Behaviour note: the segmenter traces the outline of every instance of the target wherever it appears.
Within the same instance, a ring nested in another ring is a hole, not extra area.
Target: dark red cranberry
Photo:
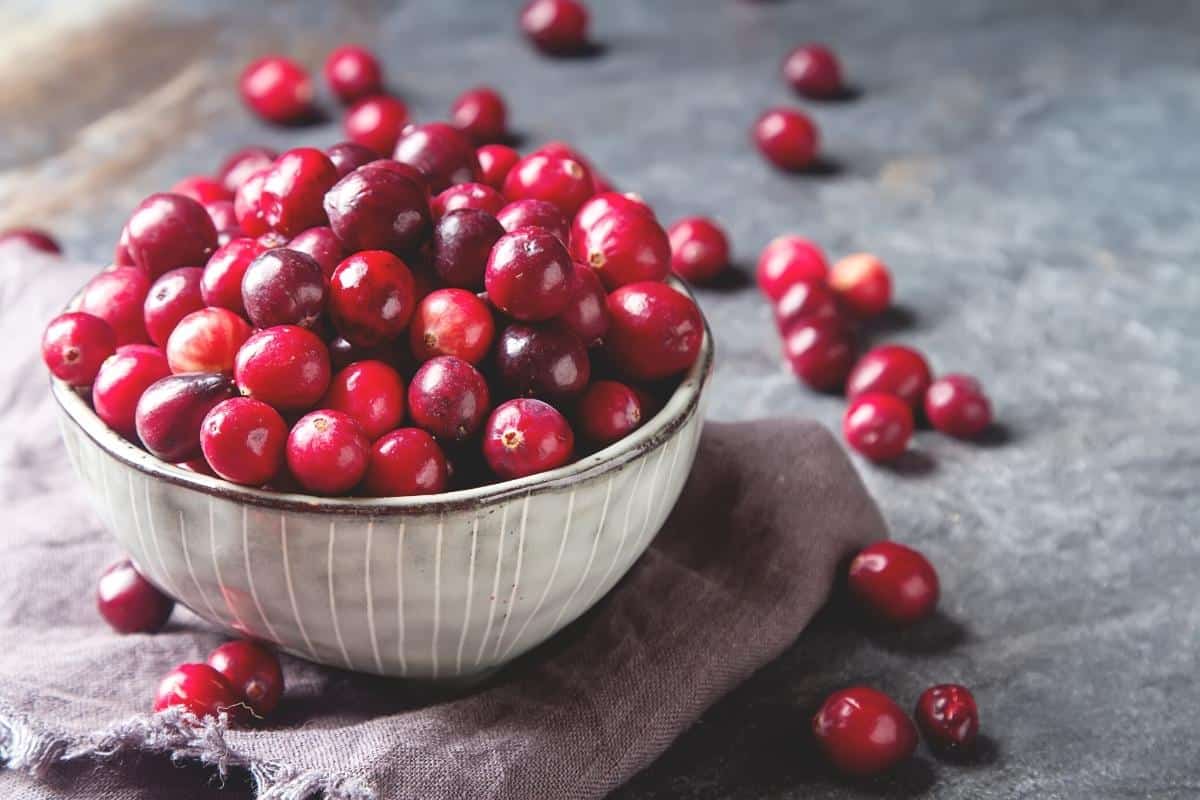
[[[728,240],[723,230],[713,220],[702,217],[691,217],[680,220],[670,227],[668,233],[671,251],[671,268],[675,274],[693,283],[702,284],[712,282],[729,265],[730,251]]]
[[[250,146],[237,151],[229,156],[216,172],[220,181],[231,194],[236,193],[242,184],[252,175],[270,166],[279,155],[274,149],[258,146]]]
[[[613,212],[596,221],[579,239],[572,238],[572,255],[579,262],[588,265],[597,272],[606,289],[611,291],[625,285],[646,281],[661,281],[666,277],[670,269],[672,259],[670,243],[666,233],[656,220],[645,214],[629,212]]]
[[[286,451],[287,464],[291,473],[306,490],[323,495],[343,494],[354,488],[365,475],[372,446],[358,424],[350,415],[334,410],[319,410],[307,414],[296,423],[288,437]]]
[[[816,244],[800,236],[784,235],[774,239],[763,249],[757,262],[756,275],[759,288],[771,301],[779,301],[790,287],[798,282],[825,283],[829,270],[823,253]]]
[[[795,171],[802,170],[810,166],[816,157],[819,141],[818,129],[805,114],[789,108],[776,108],[768,111],[758,118],[753,129],[753,137],[761,153],[774,165],[784,170]]]
[[[488,260],[494,245],[504,235],[504,231],[497,219],[487,212],[476,209],[461,209],[448,213],[439,220],[434,230],[432,251],[434,269],[441,280],[449,286],[477,291],[485,286],[484,278]]]
[[[209,411],[201,424],[200,435],[201,448],[206,463],[216,475],[235,483],[252,486],[264,486],[277,475],[282,465],[288,428],[282,416],[271,406],[259,400],[245,397],[235,397],[220,402]]]
[[[328,352],[323,342],[313,333],[297,326],[284,325],[255,332],[239,350],[235,362],[235,378],[242,394],[259,399],[282,411],[299,411],[313,407],[325,393],[329,384],[331,371]]]
[[[139,438],[148,451],[160,459],[173,463],[189,460],[201,456],[200,437],[201,425],[205,417],[214,406],[235,394],[234,382],[226,375],[210,373],[189,373],[170,375],[157,381],[145,390],[136,407],[136,429]]]
[[[334,376],[327,392],[320,404],[323,408],[343,412],[356,420],[367,437],[373,441],[399,425],[403,418],[405,409],[405,388],[402,378],[396,370],[387,364],[379,361],[367,360],[349,365]]]
[[[292,239],[287,245],[287,249],[305,254],[314,259],[320,267],[326,283],[338,265],[347,255],[336,235],[330,227],[315,227],[302,232]]]
[[[829,284],[846,308],[859,317],[866,318],[875,316],[886,310],[891,302],[892,282],[890,273],[885,265],[876,256],[866,253],[859,253],[842,258],[834,264],[829,274]]]
[[[144,305],[151,287],[151,279],[144,271],[133,267],[119,267],[94,276],[85,287],[80,297],[79,310],[101,318],[109,324],[115,334],[118,345],[149,342],[144,321]]]
[[[898,345],[885,345],[874,348],[861,357],[849,375],[846,386],[846,397],[851,400],[868,393],[880,393],[893,395],[901,399],[915,411],[919,408],[932,381],[931,371],[924,357],[914,349]]]
[[[565,55],[583,51],[587,46],[588,13],[586,7],[576,0],[532,0],[523,9],[520,16],[520,28],[539,50],[552,55]]]
[[[284,690],[284,680],[282,670],[277,656],[262,645],[246,640],[234,640],[219,646],[208,656],[207,664],[223,676],[246,703],[255,716],[262,718],[270,715],[275,709]]]
[[[185,267],[173,270],[160,277],[152,286],[144,302],[143,313],[145,328],[152,342],[160,347],[164,347],[170,334],[181,319],[194,311],[205,307],[201,287],[203,269],[199,267]]]
[[[497,219],[506,232],[512,232],[521,228],[534,227],[550,231],[566,246],[569,242],[570,228],[567,220],[557,206],[547,201],[531,199],[513,201],[504,207],[497,213]]]
[[[343,45],[333,50],[328,56],[324,65],[324,76],[333,92],[343,104],[349,104],[361,99],[381,93],[383,86],[383,72],[378,60],[368,49],[358,45]]]
[[[519,320],[534,321],[550,319],[562,313],[570,301],[570,280],[575,267],[566,249],[555,235],[544,229],[536,228],[522,228],[501,237],[492,248],[485,274],[485,285],[489,299],[499,309]]]
[[[521,158],[520,154],[513,148],[505,145],[495,144],[490,144],[478,148],[477,153],[481,174],[480,180],[498,191],[502,191],[506,177],[511,169]]]
[[[490,406],[490,395],[485,378],[469,363],[453,356],[440,356],[425,362],[414,376],[409,386],[408,403],[410,416],[416,424],[440,439],[447,441],[458,441],[468,438],[478,430]]]
[[[663,283],[643,282],[626,285],[610,294],[607,301],[611,321],[605,344],[610,359],[622,373],[639,380],[655,380],[680,374],[690,368],[698,357],[705,330],[700,311],[690,298]]]
[[[334,165],[339,180],[357,168],[380,159],[380,154],[370,147],[351,141],[347,141],[334,144],[326,149],[326,154]],[[390,153],[390,149],[386,152]]]
[[[960,754],[968,752],[974,747],[979,732],[979,713],[975,698],[966,687],[955,684],[940,684],[926,689],[919,698],[915,710],[915,719],[925,740],[933,749],[946,754]]]
[[[512,479],[547,471],[563,465],[571,459],[574,447],[574,435],[566,419],[552,406],[540,400],[529,398],[519,398],[502,403],[493,411],[486,424],[483,439],[483,454],[491,470],[502,479]]]
[[[464,183],[450,186],[432,200],[432,211],[436,219],[451,211],[468,208],[482,210],[494,216],[507,205],[504,197],[497,191],[482,183]]]
[[[136,412],[138,401],[146,389],[159,380],[171,374],[165,355],[159,348],[146,345],[129,345],[119,348],[115,354],[103,362],[93,384],[92,395],[93,407],[98,417],[115,431],[129,440],[136,436]]]
[[[218,233],[218,248],[229,240],[244,235],[238,223],[234,204],[232,200],[205,202],[203,206]]]
[[[52,236],[43,231],[31,228],[17,228],[0,232],[0,246],[13,242],[18,242],[29,248],[51,254],[62,254],[61,246]]]
[[[975,438],[991,424],[992,414],[990,403],[980,383],[972,377],[956,374],[948,374],[931,383],[924,396],[924,408],[927,417],[935,429],[952,436],[966,439]]]
[[[501,140],[505,137],[507,128],[507,110],[503,98],[495,90],[488,87],[476,87],[465,92],[457,98],[451,107],[451,121],[477,144],[481,145]]]
[[[272,168],[268,166],[250,175],[236,191],[234,205],[239,226],[247,236],[256,237],[268,232],[269,226],[266,222],[262,199],[262,194],[267,176]]]
[[[346,136],[351,142],[368,149],[375,154],[375,158],[390,157],[408,122],[409,111],[405,103],[395,97],[380,95],[360,99],[348,111],[343,121],[343,129]]]
[[[375,249],[406,251],[414,249],[424,241],[431,224],[428,192],[419,178],[387,165],[387,161],[378,161],[357,169],[338,181],[325,197],[324,205],[331,227],[348,252]]]
[[[280,325],[298,325],[309,329],[316,325],[324,309],[326,279],[318,262],[307,254],[284,248],[277,248],[261,253],[246,269],[242,282],[242,302],[249,320],[259,329]]]
[[[378,497],[434,494],[445,491],[448,483],[448,463],[441,448],[430,434],[419,428],[401,428],[385,435],[376,442],[372,450],[365,483],[367,493]]]
[[[97,587],[96,604],[99,613],[114,630],[122,634],[141,633],[154,633],[163,627],[172,613],[174,601],[145,579],[129,559],[112,563],[100,576]]]
[[[474,146],[467,135],[447,123],[434,122],[420,125],[410,126],[403,131],[394,151],[394,160],[415,167],[425,176],[431,191],[439,193],[452,184],[478,181],[480,170]]]
[[[872,461],[881,462],[894,460],[903,454],[913,433],[914,423],[911,409],[904,401],[893,395],[878,393],[859,394],[850,404],[843,418],[843,435],[850,446]]]
[[[612,213],[627,214],[640,214],[656,221],[653,210],[638,196],[632,193],[619,193],[610,191],[595,195],[584,204],[576,215],[571,226],[571,239],[582,239],[597,222]]]
[[[567,307],[555,320],[560,325],[574,334],[588,347],[598,344],[607,332],[610,324],[606,293],[595,271],[583,265],[577,265],[572,274],[568,289],[570,298]]]
[[[808,97],[822,99],[835,97],[843,92],[843,83],[840,65],[835,55],[827,46],[820,44],[804,44],[791,51],[783,62],[782,71],[785,78],[795,91]]]
[[[511,201],[530,199],[542,200],[554,204],[567,219],[572,219],[580,208],[592,195],[594,191],[590,174],[582,163],[569,157],[543,153],[536,153],[525,157],[511,168],[505,180],[504,195]]]
[[[246,312],[242,297],[242,280],[250,264],[265,251],[264,247],[254,239],[242,237],[232,240],[218,249],[209,260],[204,269],[201,284],[202,297],[206,305],[226,308],[244,316]]]
[[[203,372],[216,373],[233,371],[236,354],[252,332],[251,327],[237,314],[225,308],[210,307],[194,311],[183,318],[171,332],[165,350],[172,373]]]
[[[91,386],[105,360],[115,352],[117,344],[115,334],[107,322],[91,314],[80,312],[63,313],[53,319],[46,328],[42,337],[41,350],[44,361],[54,376],[74,387],[84,387]]]
[[[833,391],[841,388],[854,362],[855,348],[853,335],[840,319],[815,317],[798,321],[783,332],[783,343],[784,355],[793,373],[812,389],[819,391]]]
[[[369,348],[357,347],[341,337],[337,337],[329,342],[328,347],[332,366],[335,371],[339,371],[350,365],[359,361],[370,360],[381,361],[388,364],[394,364],[398,363],[400,355],[394,342],[387,342]]]
[[[419,303],[410,326],[410,343],[413,356],[420,362],[440,356],[454,356],[475,365],[481,363],[490,350],[495,334],[495,326],[490,307],[474,293],[459,288],[449,288],[433,291]]]
[[[204,175],[193,175],[184,178],[174,184],[170,189],[171,193],[188,197],[203,205],[211,202],[226,201],[233,201],[234,194],[220,180]]]
[[[327,219],[322,204],[326,193],[338,180],[337,170],[323,151],[313,148],[297,148],[283,153],[269,170],[264,180],[261,198],[263,217],[271,229],[289,238],[308,228],[326,224]]]
[[[885,772],[911,756],[917,745],[917,731],[912,721],[892,699],[882,692],[867,687],[855,686],[833,693],[824,702],[812,721],[812,729],[818,745],[831,765],[840,772],[854,776],[868,776]]]
[[[310,76],[304,68],[295,62],[281,56],[271,55],[256,60],[247,66],[241,75],[239,85],[242,99],[249,108],[265,120],[277,123],[289,123],[301,120],[312,114],[313,86]]]
[[[585,438],[598,444],[609,444],[625,437],[640,425],[643,419],[643,411],[641,399],[635,390],[623,383],[607,380],[602,380],[591,384],[579,401],[577,415],[579,429]]]
[[[128,234],[126,245],[134,263],[148,274],[152,280],[176,267],[203,265],[216,248],[217,233],[212,221],[201,204],[190,198],[174,194],[161,193],[151,195],[140,203],[126,223]]]
[[[200,718],[226,713],[232,718],[242,717],[244,709],[241,699],[234,688],[224,676],[207,664],[197,663],[186,663],[176,667],[161,681],[156,692],[153,708],[155,712],[178,706]]]
[[[355,253],[346,259],[337,267],[330,280],[329,311],[340,334],[353,343],[363,346],[371,346],[399,335],[408,324],[416,305],[412,274],[405,262],[388,252],[376,250]]]
[[[582,393],[590,378],[590,363],[585,347],[574,334],[562,328],[546,326],[540,327],[517,323],[508,326],[500,333],[496,356],[497,371],[503,383],[514,394],[540,397],[552,401],[568,399]]]
[[[782,332],[788,331],[800,323],[818,320],[839,320],[840,312],[835,295],[824,283],[800,281],[793,284],[781,297],[774,307],[775,317],[778,329]]]
[[[850,564],[848,583],[849,591],[865,611],[877,619],[896,625],[908,625],[923,619],[933,613],[939,598],[939,581],[935,569],[925,556],[916,550],[893,541],[883,540],[869,545],[858,553]]]

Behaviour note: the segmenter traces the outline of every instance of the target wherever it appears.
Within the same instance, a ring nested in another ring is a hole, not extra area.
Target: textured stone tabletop
[[[892,265],[900,306],[876,335],[925,349],[937,369],[971,371],[989,387],[1003,429],[975,446],[923,432],[897,469],[859,464],[899,538],[923,548],[940,568],[944,585],[940,618],[905,635],[879,635],[825,622],[709,714],[619,798],[1192,798],[1200,796],[1200,498],[1200,4],[1163,0],[944,0],[741,2],[734,0],[594,0],[594,29],[605,50],[591,59],[552,61],[538,57],[515,35],[513,2],[247,4],[235,2],[47,4],[8,0],[0,12],[0,225],[39,222],[56,231],[73,254],[106,260],[125,215],[142,196],[192,172],[210,171],[236,145],[326,144],[338,138],[337,122],[303,129],[267,129],[239,108],[235,73],[250,57],[277,47],[315,66],[331,45],[353,38],[375,46],[417,119],[442,117],[458,91],[491,82],[509,98],[513,125],[532,144],[558,137],[579,145],[620,187],[645,194],[666,221],[691,213],[711,214],[729,228],[743,275],[764,243],[783,231],[810,235],[835,256],[867,248]],[[804,737],[808,716],[825,692],[852,683],[870,683],[911,704],[924,686],[948,680],[976,690],[988,739],[975,764],[945,765],[924,751],[899,774],[867,784],[840,783],[816,764]],[[782,368],[768,308],[746,281],[699,295],[719,340],[712,418],[808,414],[837,427],[843,403],[805,391]],[[747,142],[748,125],[767,105],[794,102],[777,72],[787,47],[807,39],[832,43],[861,95],[851,102],[805,104],[821,128],[828,167],[821,174],[786,177],[767,168]]]

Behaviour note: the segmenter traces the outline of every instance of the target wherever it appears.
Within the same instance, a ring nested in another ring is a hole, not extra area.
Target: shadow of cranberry
[[[707,292],[726,293],[740,291],[752,285],[751,268],[735,262],[730,264],[727,268],[717,275],[715,279],[704,284],[689,284],[690,287],[700,292]]]
[[[909,448],[900,457],[892,461],[878,465],[882,468],[899,476],[914,478],[928,476],[937,470],[937,462],[927,453],[919,449]]]
[[[901,304],[894,304],[880,314],[861,322],[859,328],[863,343],[869,346],[875,344],[878,339],[894,334],[910,330],[916,327],[918,318],[913,310]]]

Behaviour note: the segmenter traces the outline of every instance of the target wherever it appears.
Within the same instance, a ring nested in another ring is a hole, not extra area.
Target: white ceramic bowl
[[[581,615],[609,591],[650,544],[676,502],[693,463],[704,416],[704,393],[714,360],[711,333],[706,331],[700,357],[661,411],[628,438],[564,467],[527,478],[434,496],[385,499],[332,499],[248,489],[161,462],[107,428],[85,401],[62,382],[53,381],[65,446],[97,510],[147,578],[200,616],[229,631],[270,641],[289,653],[331,666],[398,677],[446,679],[482,675],[534,648]]]

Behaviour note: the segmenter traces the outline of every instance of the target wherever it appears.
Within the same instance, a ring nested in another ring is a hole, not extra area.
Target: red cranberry
[[[910,407],[901,399],[892,395],[879,393],[869,393],[857,396],[849,405],[843,418],[843,435],[849,445],[872,461],[881,462],[893,460],[903,454],[913,433],[914,421]]]
[[[373,249],[383,249],[404,251],[413,249],[422,243],[430,228],[430,213],[428,192],[418,176],[409,175],[380,161],[358,168],[337,182],[325,197],[324,205],[331,227],[348,252]]]
[[[418,428],[402,428],[388,433],[377,441],[372,450],[365,483],[367,493],[374,496],[405,496],[433,494],[445,491],[448,483],[448,463],[441,448],[430,434]]]
[[[586,7],[576,0],[532,0],[524,8],[520,16],[520,27],[533,44],[545,53],[556,55],[564,55],[583,51],[587,46],[588,13]]]
[[[814,98],[828,98],[835,97],[843,91],[842,77],[840,65],[834,53],[826,46],[819,44],[807,44],[795,48],[785,59],[782,69],[785,79],[800,94]]]
[[[505,232],[496,218],[487,212],[475,209],[461,209],[448,213],[439,220],[434,230],[432,251],[434,269],[441,280],[450,286],[478,291],[484,287],[484,278],[489,257],[495,244]]]
[[[142,633],[154,633],[163,627],[172,613],[174,601],[159,590],[143,577],[130,560],[123,560],[110,564],[99,578],[96,596],[96,605],[100,614],[113,629],[121,634]]]
[[[505,179],[512,168],[521,158],[518,152],[510,146],[496,144],[490,144],[479,148],[476,155],[480,165],[480,180],[500,192],[503,188]]]
[[[397,98],[384,95],[379,95],[362,99],[355,103],[346,114],[343,123],[343,130],[350,141],[366,148],[375,154],[375,158],[390,157],[408,121],[408,106]]]
[[[799,281],[791,285],[774,306],[775,317],[778,329],[784,333],[800,323],[816,320],[839,320],[840,312],[836,298],[831,290],[823,283]]]
[[[286,456],[289,470],[306,490],[325,495],[343,494],[354,488],[365,475],[372,446],[358,423],[350,416],[339,411],[317,410],[299,419],[287,439]]]
[[[911,720],[893,700],[882,692],[866,687],[856,686],[833,693],[828,697],[812,720],[812,729],[818,745],[831,764],[840,772],[855,776],[869,776],[887,771],[912,755],[917,743],[917,731]]]
[[[379,153],[370,147],[351,141],[337,143],[327,148],[325,152],[327,156],[334,165],[339,180],[357,168],[380,159]],[[386,152],[390,153],[390,149]]]
[[[784,354],[793,373],[812,389],[819,391],[830,391],[840,389],[853,364],[855,349],[853,335],[839,319],[814,317],[800,320],[786,329],[783,335]]]
[[[266,251],[253,260],[245,271],[242,282],[242,299],[248,318],[258,329],[279,325],[297,325],[307,328],[315,327],[324,309],[325,295],[325,277],[317,261],[307,254],[283,248]]]
[[[512,167],[506,178],[503,191],[508,200],[537,199],[552,203],[570,220],[579,209],[592,195],[594,191],[590,174],[582,163],[572,158],[552,154],[537,153],[527,156]]]
[[[287,245],[287,249],[305,254],[315,260],[320,267],[323,277],[327,283],[338,264],[347,256],[336,235],[330,227],[315,227],[302,232],[292,239]]]
[[[231,194],[236,193],[242,184],[255,173],[271,166],[278,154],[274,149],[258,146],[250,146],[237,151],[230,155],[217,171],[218,178],[225,187]]]
[[[282,411],[299,411],[313,407],[325,393],[329,384],[331,371],[328,350],[315,334],[297,326],[283,325],[259,331],[251,336],[238,352],[235,362],[235,378],[242,394],[259,399]]]
[[[579,239],[572,238],[572,254],[578,262],[588,264],[596,271],[605,287],[611,291],[625,285],[646,281],[661,281],[668,275],[672,260],[670,243],[665,231],[653,218],[641,213],[613,212],[596,221]]]
[[[98,274],[86,285],[80,297],[79,310],[101,318],[109,324],[116,336],[117,345],[143,343],[149,340],[144,321],[144,305],[151,286],[151,279],[141,269],[130,267],[118,268]]]
[[[883,540],[869,545],[858,553],[850,564],[848,584],[850,593],[865,610],[877,619],[896,625],[908,625],[923,619],[933,613],[939,598],[939,581],[935,569],[925,556],[916,550],[893,541]]]
[[[790,287],[798,282],[823,283],[827,279],[828,269],[824,255],[816,244],[802,237],[791,235],[785,235],[772,240],[761,252],[756,269],[757,282],[762,292],[773,301],[779,301]]]
[[[359,347],[350,343],[342,337],[337,337],[330,342],[328,346],[332,366],[335,371],[339,371],[350,365],[359,361],[374,360],[390,364],[397,363],[401,354],[397,354],[396,342],[386,342],[369,348]]]
[[[507,110],[503,98],[495,90],[488,87],[477,87],[465,92],[456,99],[451,108],[451,121],[479,145],[502,140],[506,134],[507,122]]]
[[[74,387],[86,387],[92,385],[104,361],[116,351],[116,336],[109,324],[96,316],[82,312],[71,312],[60,315],[51,321],[44,332],[41,345],[43,360],[54,376]]]
[[[487,384],[483,377],[470,363],[452,356],[439,356],[424,363],[414,376],[409,386],[408,403],[411,418],[419,426],[442,440],[457,441],[468,438],[478,430],[490,405],[490,396]]]
[[[0,247],[10,242],[18,242],[29,248],[51,254],[60,254],[62,250],[58,242],[46,232],[31,228],[17,228],[0,232]]]
[[[241,346],[251,335],[253,329],[239,316],[226,308],[202,308],[185,316],[171,332],[165,349],[169,365],[173,373],[200,372],[232,372],[236,355]]]
[[[134,262],[153,279],[174,268],[185,266],[197,266],[205,263],[216,247],[217,232],[211,220],[201,204],[190,198],[179,195],[161,193],[151,195],[140,203],[126,223],[128,233],[127,248]]]
[[[123,226],[118,243],[114,248],[113,263],[113,267],[132,266],[136,266],[128,248],[129,234],[127,226]]]
[[[245,397],[235,397],[220,402],[211,409],[202,421],[200,432],[200,444],[205,461],[215,474],[234,483],[252,486],[262,486],[272,480],[281,469],[288,430],[287,425],[277,410],[262,401]]]
[[[214,406],[235,394],[234,382],[226,375],[207,373],[173,374],[157,381],[146,389],[136,405],[136,429],[139,438],[148,451],[160,459],[173,463],[184,461],[201,456],[200,435],[201,425],[205,417]]]
[[[313,88],[312,82],[306,70],[297,63],[281,56],[272,55],[261,58],[248,65],[242,73],[239,84],[242,99],[249,108],[265,120],[277,123],[289,123],[299,121],[312,113]]]
[[[165,274],[154,283],[144,302],[143,311],[145,329],[153,343],[164,348],[169,336],[181,319],[205,307],[201,287],[203,269],[198,267],[186,267],[173,270]]]
[[[128,439],[133,439],[136,433],[136,410],[139,399],[147,388],[160,379],[171,374],[165,355],[160,349],[146,345],[131,345],[121,348],[112,356],[103,362],[93,384],[92,397],[95,412],[109,427]]]
[[[501,380],[513,394],[540,397],[549,400],[561,400],[576,396],[584,390],[590,378],[590,362],[585,348],[575,335],[563,329],[554,327],[536,327],[519,323],[507,326],[500,335],[496,355],[496,367]]]
[[[261,645],[247,640],[234,640],[219,646],[208,656],[207,664],[223,676],[246,703],[257,717],[266,717],[275,709],[284,689],[284,680],[281,667],[275,654]]]
[[[570,228],[567,220],[557,206],[546,201],[534,199],[516,200],[504,206],[497,214],[497,219],[507,233],[521,228],[534,227],[550,231],[566,246],[569,242]]]
[[[931,371],[924,357],[914,349],[898,345],[886,345],[874,348],[861,357],[847,379],[846,394],[850,400],[867,393],[882,393],[897,396],[914,410],[918,409],[932,381]]]
[[[599,444],[608,444],[624,438],[641,424],[643,417],[642,401],[631,387],[615,381],[603,380],[591,384],[579,401],[577,414],[580,430],[587,439]]]
[[[203,203],[203,206],[218,233],[218,248],[231,239],[244,235],[238,223],[234,204],[232,200]]]
[[[553,469],[567,463],[573,454],[574,435],[565,418],[551,405],[536,399],[520,398],[502,403],[493,411],[486,424],[483,441],[483,454],[490,468],[500,478],[513,479]]]
[[[265,218],[262,195],[266,178],[272,169],[268,166],[250,175],[236,191],[234,205],[239,226],[247,236],[257,237],[270,230]]]
[[[621,193],[609,191],[593,196],[580,208],[571,225],[571,239],[582,239],[597,222],[613,213],[624,214],[639,214],[656,221],[653,210],[639,197],[632,193]]]
[[[865,252],[843,258],[834,264],[829,276],[829,283],[846,308],[858,316],[865,318],[877,315],[887,309],[891,302],[892,282],[888,268],[876,257]]]
[[[922,734],[931,747],[946,754],[958,754],[970,751],[974,745],[979,731],[979,714],[976,702],[971,692],[965,687],[953,683],[931,686],[922,693],[916,705],[915,718]]]
[[[592,346],[600,342],[608,330],[610,322],[607,304],[607,295],[595,271],[583,265],[576,265],[571,277],[568,289],[569,297],[567,308],[555,319],[563,327],[576,335],[585,346]]]
[[[343,104],[349,104],[382,91],[383,85],[382,69],[374,54],[362,46],[354,45],[343,45],[333,50],[328,56],[324,65],[325,78],[333,92]]]
[[[433,291],[420,302],[410,326],[410,342],[413,355],[421,362],[440,356],[455,356],[477,366],[490,350],[495,334],[494,322],[489,306],[472,292],[455,288]]]
[[[416,305],[412,274],[405,262],[388,252],[376,250],[359,252],[344,260],[334,272],[330,280],[329,311],[340,334],[353,343],[363,346],[371,346],[399,335],[408,324]]]
[[[399,373],[389,365],[379,361],[368,360],[352,364],[335,375],[321,404],[323,408],[343,412],[356,420],[367,437],[373,441],[399,425],[404,415],[405,405],[405,386]]]
[[[690,368],[698,357],[705,330],[702,317],[694,302],[688,297],[663,283],[641,282],[625,286],[608,295],[608,306],[611,322],[606,341],[607,353],[619,370],[630,377],[641,380],[655,380],[679,374]]]
[[[327,220],[322,204],[325,194],[338,181],[337,170],[324,152],[314,148],[296,148],[282,154],[266,174],[261,195],[261,203],[264,219],[271,228],[287,237],[291,237],[308,228],[323,225]]]
[[[467,208],[482,210],[492,215],[498,214],[506,205],[504,197],[494,189],[481,183],[464,183],[450,186],[432,200],[432,211],[436,219],[451,211]]]
[[[490,300],[501,310],[518,320],[535,321],[553,318],[565,310],[570,300],[570,278],[575,266],[562,243],[551,232],[538,228],[523,228],[502,236],[493,247],[486,267],[485,286]]]
[[[765,112],[756,122],[753,131],[753,137],[763,155],[776,166],[784,170],[797,171],[810,166],[816,157],[819,139],[817,128],[806,115],[793,109],[777,108]]]
[[[159,685],[155,696],[153,711],[159,712],[171,707],[178,706],[200,718],[211,716],[215,717],[223,712],[234,718],[242,716],[242,702],[234,688],[224,676],[207,664],[197,663],[180,664],[166,676]]]
[[[397,142],[393,157],[396,161],[414,166],[425,176],[431,191],[440,192],[451,184],[477,181],[479,177],[479,166],[474,146],[465,134],[447,123],[434,122],[407,127]]]
[[[991,424],[992,414],[989,401],[978,381],[966,375],[948,374],[931,383],[924,396],[924,408],[927,417],[935,429],[952,436],[967,439],[976,437]]]
[[[729,263],[730,251],[728,240],[723,230],[711,219],[700,217],[693,217],[680,220],[670,227],[668,234],[671,250],[671,268],[675,274],[693,283],[704,284],[712,281],[725,270]]]
[[[170,189],[171,193],[188,197],[203,205],[212,202],[233,200],[234,193],[224,186],[220,180],[204,175],[192,175],[184,178],[174,184]]]
[[[209,260],[204,269],[201,281],[201,293],[205,305],[226,308],[244,316],[246,312],[242,297],[242,282],[249,265],[266,250],[256,240],[248,238],[236,238],[219,248]]]

